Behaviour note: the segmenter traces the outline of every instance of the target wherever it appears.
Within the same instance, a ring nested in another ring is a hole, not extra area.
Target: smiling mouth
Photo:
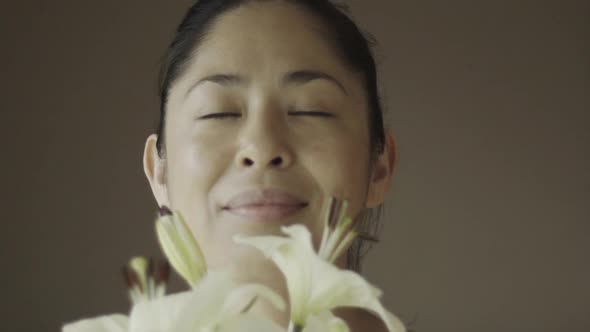
[[[247,205],[229,208],[227,207],[222,209],[234,215],[245,218],[249,220],[257,222],[270,223],[292,216],[296,214],[309,204],[305,203],[297,205],[265,204],[257,204]]]

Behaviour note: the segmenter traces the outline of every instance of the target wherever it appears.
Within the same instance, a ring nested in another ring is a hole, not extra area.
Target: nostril
[[[280,157],[276,157],[278,158],[275,158],[271,161],[272,165],[277,166],[281,164],[282,162],[282,158]]]
[[[276,157],[270,161],[270,165],[274,166],[278,166],[282,165],[283,161],[283,158],[281,157]],[[250,166],[254,164],[254,162],[252,159],[248,158],[243,158],[242,160],[242,164],[245,166]]]

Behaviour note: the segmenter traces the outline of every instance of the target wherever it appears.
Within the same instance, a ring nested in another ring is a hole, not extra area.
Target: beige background
[[[590,331],[590,199],[590,5],[588,1],[369,1],[349,1],[359,22],[376,36],[382,45],[377,49],[389,125],[393,128],[399,147],[399,162],[393,189],[387,203],[383,241],[370,254],[365,264],[366,276],[385,291],[385,302],[418,332],[473,331]],[[126,311],[128,305],[118,268],[134,254],[159,255],[152,224],[156,206],[141,168],[143,142],[155,126],[157,114],[156,81],[159,61],[189,1],[50,1],[38,0],[4,3],[0,12],[0,66],[3,216],[2,221],[1,316],[2,331],[56,331],[62,322],[105,313]]]

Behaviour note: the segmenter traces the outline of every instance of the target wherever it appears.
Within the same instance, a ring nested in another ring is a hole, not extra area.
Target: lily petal
[[[224,300],[233,285],[228,275],[210,270],[197,286],[191,290],[174,294],[152,301],[139,303],[133,307],[130,317],[130,332],[192,331],[199,327],[211,325],[216,321],[223,307]]]
[[[122,314],[112,314],[97,317],[79,320],[65,325],[62,328],[62,332],[128,332],[128,317]]]
[[[130,318],[130,332],[175,332],[212,331],[223,325],[225,321],[233,319],[237,316],[243,316],[239,313],[243,308],[244,298],[253,298],[258,296],[269,299],[271,303],[275,304],[280,308],[284,308],[285,304],[281,297],[270,289],[262,285],[251,284],[236,286],[228,273],[209,270],[203,279],[192,290],[174,294],[153,301],[140,303],[134,306]]]
[[[266,286],[259,284],[245,284],[234,289],[228,295],[224,305],[223,316],[228,316],[242,311],[246,307],[242,301],[246,298],[250,303],[250,300],[257,300],[258,297],[264,298],[269,301],[272,305],[281,311],[285,311],[286,304],[282,297]]]
[[[389,331],[405,331],[404,326],[398,318],[384,308],[380,301],[381,291],[366,281],[363,277],[352,271],[339,269],[334,265],[319,256],[313,249],[309,232],[307,228],[299,223],[281,228],[289,237],[271,236],[245,237],[241,236],[234,237],[234,242],[250,245],[256,247],[275,262],[285,277],[290,298],[291,310],[291,321],[297,326],[304,326],[309,316],[314,315],[343,306],[364,308],[378,315],[385,323]]]
[[[383,320],[389,331],[405,331],[403,324],[397,317],[385,309],[380,301],[380,298],[382,294],[381,290],[368,283],[363,277],[352,271],[339,269],[332,265],[322,260],[315,259],[314,264],[317,270],[322,272],[314,274],[315,283],[313,284],[312,297],[309,304],[309,310],[314,313],[324,310],[330,310],[337,307],[353,307],[362,308],[374,313]]]
[[[306,322],[303,307],[309,300],[312,281],[312,273],[310,264],[301,264],[308,257],[314,253],[311,243],[311,237],[304,225],[297,224],[283,230],[294,236],[302,242],[296,242],[292,239],[287,237],[273,236],[258,236],[248,237],[240,235],[235,235],[234,238],[235,243],[250,245],[258,249],[266,256],[273,260],[277,265],[287,280],[287,286],[291,308],[291,320],[298,325],[302,325]],[[293,246],[294,242],[301,245],[297,247]]]

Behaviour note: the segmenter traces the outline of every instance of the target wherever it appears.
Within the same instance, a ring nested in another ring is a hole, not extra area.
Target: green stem
[[[301,332],[303,330],[303,326],[298,325],[293,323],[293,321],[289,321],[289,323],[288,332]]]

